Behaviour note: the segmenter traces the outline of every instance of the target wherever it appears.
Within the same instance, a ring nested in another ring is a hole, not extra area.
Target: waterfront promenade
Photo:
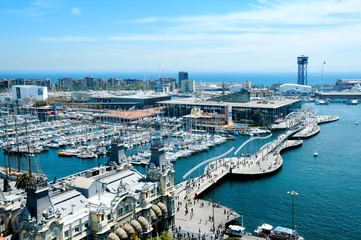
[[[214,203],[211,199],[208,201],[194,198],[194,193],[202,183],[202,186],[208,186],[207,184],[209,179],[204,179],[207,177],[202,177],[199,179],[193,179],[189,182],[185,181],[177,185],[177,189],[175,193],[175,226],[172,230],[172,234],[173,238],[190,238],[213,240],[211,239],[221,238],[225,229],[225,225],[229,222],[241,216],[229,208],[223,206],[219,203]],[[199,182],[197,186],[196,182]]]
[[[177,185],[175,205],[176,212],[175,217],[175,228],[172,233],[175,238],[192,236],[197,238],[210,239],[221,236],[221,234],[225,229],[225,224],[240,217],[239,213],[234,212],[232,209],[224,207],[219,203],[212,203],[212,199],[208,201],[199,199],[199,195],[214,185],[228,174],[263,174],[267,172],[271,172],[276,170],[282,166],[282,158],[279,151],[288,147],[293,147],[297,145],[302,144],[302,140],[287,140],[287,138],[295,132],[299,131],[299,129],[295,129],[287,131],[272,142],[262,147],[258,153],[249,157],[217,159],[209,164],[202,175],[195,178],[189,179]]]
[[[179,226],[181,227],[180,233],[187,237],[187,233],[192,234],[195,238],[212,239],[220,232],[223,231],[226,223],[240,217],[239,213],[234,212],[218,203],[215,203],[213,208],[211,201],[199,200],[199,196],[215,185],[224,178],[227,174],[238,175],[255,175],[270,174],[278,170],[282,167],[283,161],[281,153],[284,149],[298,147],[304,142],[300,139],[292,140],[288,139],[297,134],[302,137],[306,138],[315,135],[319,130],[318,124],[339,120],[337,116],[308,116],[309,112],[305,111],[306,116],[301,114],[294,114],[299,118],[292,117],[293,126],[279,136],[273,141],[262,146],[258,152],[254,154],[236,154],[241,150],[242,146],[235,152],[235,157],[231,157],[223,156],[215,159],[207,164],[204,171],[201,175],[194,178],[190,178],[191,173],[201,166],[194,168],[184,176],[185,181],[177,185],[175,208],[176,208],[176,216],[175,223],[178,232],[173,231],[174,236],[178,238]],[[256,237],[244,236],[243,239],[257,239]],[[245,231],[252,232],[252,228]],[[213,225],[215,226],[216,232],[214,232]],[[212,221],[214,215],[214,224]]]

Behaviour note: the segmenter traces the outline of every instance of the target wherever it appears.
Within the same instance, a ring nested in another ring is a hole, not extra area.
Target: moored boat
[[[64,157],[71,157],[74,155],[68,152],[63,151],[59,151],[58,154],[59,156]]]
[[[274,230],[270,232],[269,237],[272,240],[303,240],[304,238],[300,236],[297,232],[289,228],[288,228],[277,226]]]
[[[255,230],[254,231],[257,237],[260,237],[267,238],[271,232],[273,228],[273,226],[268,224],[264,223]]]
[[[240,226],[236,225],[229,225],[227,229],[226,228],[226,233],[227,235],[240,237],[244,235],[245,235],[245,227]]]

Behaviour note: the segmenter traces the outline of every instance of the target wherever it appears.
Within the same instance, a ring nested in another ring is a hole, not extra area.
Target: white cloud
[[[80,15],[81,13],[81,9],[77,7],[73,7],[71,11],[72,14],[75,15]]]
[[[32,5],[37,7],[44,8],[50,8],[54,7],[54,3],[52,1],[48,0],[34,0],[36,1],[32,2]]]
[[[334,0],[314,1],[310,0],[296,1],[278,1],[259,0],[256,5],[251,6],[250,10],[235,11],[225,14],[205,14],[196,16],[162,17],[152,16],[120,22],[125,25],[121,33],[115,32],[104,37],[78,36],[72,36],[45,38],[38,39],[39,42],[67,43],[90,42],[97,42],[97,45],[102,45],[126,46],[126,50],[117,50],[116,46],[112,55],[116,64],[125,55],[128,62],[123,62],[128,68],[132,62],[138,66],[164,62],[189,69],[193,68],[200,69],[221,69],[242,71],[247,70],[279,71],[283,69],[289,69],[294,70],[296,64],[295,60],[298,55],[303,54],[310,56],[309,71],[319,71],[322,62],[326,60],[328,68],[336,71],[341,66],[347,71],[347,67],[355,67],[354,62],[361,62],[361,6],[358,0],[346,0],[340,1]],[[152,32],[147,31],[142,25],[151,26]],[[99,56],[110,61],[111,57]],[[134,24],[140,24],[135,29]],[[99,54],[94,51],[93,56]]]
[[[89,37],[75,36],[68,36],[66,37],[47,37],[39,38],[38,37],[37,42],[44,42],[63,43],[74,43],[91,42],[96,42],[101,40],[98,38]]]

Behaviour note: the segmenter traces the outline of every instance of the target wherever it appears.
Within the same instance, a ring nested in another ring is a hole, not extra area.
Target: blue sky
[[[325,71],[342,72],[360,72],[361,60],[361,4],[359,0],[326,0],[322,1],[310,0],[275,1],[261,0],[256,1],[224,0],[215,1],[205,0],[190,1],[130,0],[42,0],[22,1],[1,0],[0,5],[0,71],[93,71],[132,72],[157,71],[158,65],[165,72],[185,70],[191,72],[293,72],[297,71],[296,57],[302,54],[309,56],[308,71],[319,72],[325,60]]]

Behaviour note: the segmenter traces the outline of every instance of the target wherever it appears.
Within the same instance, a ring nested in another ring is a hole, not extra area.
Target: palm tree
[[[30,172],[27,172],[17,176],[17,178],[15,186],[18,189],[25,189],[28,184],[31,180],[32,177]]]

